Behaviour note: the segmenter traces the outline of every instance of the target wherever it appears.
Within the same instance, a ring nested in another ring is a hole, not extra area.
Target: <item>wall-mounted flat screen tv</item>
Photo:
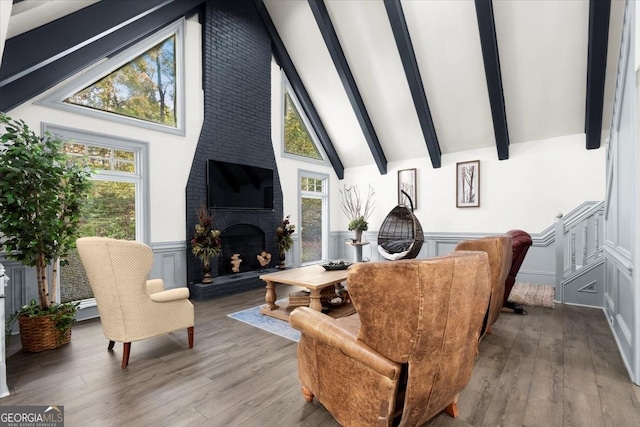
[[[273,170],[271,169],[241,164],[224,162],[210,159],[207,164],[208,206],[213,209],[240,209],[273,210]]]

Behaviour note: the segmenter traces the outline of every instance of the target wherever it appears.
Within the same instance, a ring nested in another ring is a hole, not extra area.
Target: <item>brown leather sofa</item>
[[[342,319],[335,319],[306,307],[297,307],[290,315],[290,325],[302,332],[298,348],[298,369],[305,399],[310,402],[316,397],[342,426],[419,426],[443,410],[457,417],[457,397],[470,380],[476,354],[480,330],[490,295],[490,279],[489,260],[486,253],[465,251],[425,260],[406,260],[357,264],[352,267],[347,279],[351,299],[358,313]]]
[[[529,248],[532,244],[532,240],[530,234],[522,230],[516,230],[509,230],[506,234],[512,237],[512,265],[505,281],[505,289],[503,301],[503,306],[509,308],[513,309],[518,312],[522,313],[522,308],[508,301],[509,295],[516,281],[516,277],[528,251]]]
[[[487,308],[487,312],[481,333],[481,338],[486,333],[491,333],[491,327],[497,320],[500,314],[502,307],[505,289],[504,285],[510,268],[512,264],[512,240],[510,236],[506,235],[502,235],[460,242],[456,247],[456,250],[461,250],[482,251],[488,254],[491,271],[491,278],[492,288],[490,301]]]

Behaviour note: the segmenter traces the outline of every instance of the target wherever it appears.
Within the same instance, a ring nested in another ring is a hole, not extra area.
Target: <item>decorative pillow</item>
[[[380,245],[378,245],[378,251],[381,256],[385,259],[393,261],[394,260],[399,260],[404,258],[409,252],[409,250],[408,250],[404,252],[396,253],[392,253],[388,252]]]
[[[387,252],[392,253],[397,253],[404,252],[410,249],[413,243],[413,240],[396,240],[394,241],[388,241],[381,244],[381,245]]]

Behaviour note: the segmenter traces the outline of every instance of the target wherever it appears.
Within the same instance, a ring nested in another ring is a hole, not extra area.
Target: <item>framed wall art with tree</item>
[[[480,207],[480,163],[479,159],[474,161],[460,162],[456,163],[456,173],[457,177],[456,184],[456,207]]]
[[[398,204],[409,206],[416,210],[417,208],[416,168],[411,169],[398,170]],[[407,195],[411,198],[411,204],[408,199]]]

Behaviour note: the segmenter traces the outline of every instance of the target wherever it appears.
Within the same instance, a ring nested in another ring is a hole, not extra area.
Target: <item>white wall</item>
[[[1,61],[4,49],[9,22],[11,15],[13,1],[0,1],[0,61]]]
[[[381,175],[375,165],[345,169],[345,180],[339,180],[330,165],[319,165],[278,156],[282,151],[282,80],[280,68],[272,62],[272,137],[283,190],[285,215],[291,213],[294,224],[298,224],[297,211],[297,178],[299,169],[321,172],[330,175],[330,230],[335,231],[346,231],[348,222],[340,208],[340,194],[337,190],[345,186],[358,185],[362,194],[366,194],[367,186],[371,185],[376,193],[376,207],[369,221],[371,231],[377,231],[384,218],[397,203],[397,170],[417,168],[417,208],[415,212],[425,232],[499,232],[517,228],[537,234],[552,224],[557,213],[567,213],[584,202],[604,200],[605,194],[605,165],[606,145],[597,150],[585,150],[585,134],[573,135],[510,145],[510,159],[499,162],[495,147],[467,151],[442,155],[442,168],[434,169],[426,156],[407,161],[389,163],[387,175]],[[480,160],[480,208],[456,208],[456,162]]]
[[[374,230],[381,223],[386,215],[397,203],[397,170],[417,167],[417,208],[415,212],[426,232],[498,232],[516,228],[524,229],[530,232],[540,232],[553,223],[555,215],[559,212],[566,213],[586,200],[603,200],[605,189],[605,147],[598,150],[585,150],[585,135],[581,134],[510,145],[510,159],[499,161],[494,147],[442,155],[442,168],[433,169],[428,158],[423,158],[389,164],[387,176],[380,176],[374,166],[346,170],[345,184],[365,185],[370,182],[376,191],[377,205],[370,222]],[[456,162],[480,160],[480,208],[456,208]],[[339,229],[346,229],[346,219],[340,218]]]
[[[275,156],[283,194],[283,212],[285,216],[290,214],[292,223],[296,225],[300,224],[299,218],[298,187],[297,179],[299,170],[310,171],[324,174],[330,176],[329,188],[330,194],[335,193],[342,185],[329,162],[325,164],[319,164],[315,162],[306,162],[282,156],[283,150],[283,89],[282,72],[276,61],[272,60],[271,72],[272,94],[271,104],[272,118],[272,129],[271,133]],[[337,220],[336,211],[340,211],[340,204],[335,204],[330,199],[330,230],[339,229],[333,226]],[[343,229],[347,229],[346,224]]]
[[[28,102],[8,112],[11,117],[23,120],[38,132],[42,122],[148,142],[149,146],[150,200],[149,214],[150,222],[150,242],[186,241],[186,221],[185,214],[185,189],[203,121],[203,97],[201,83],[201,28],[196,16],[185,23],[185,68],[187,75],[185,79],[186,105],[185,137],[80,115],[35,104],[38,100],[65,83],[66,81]]]

